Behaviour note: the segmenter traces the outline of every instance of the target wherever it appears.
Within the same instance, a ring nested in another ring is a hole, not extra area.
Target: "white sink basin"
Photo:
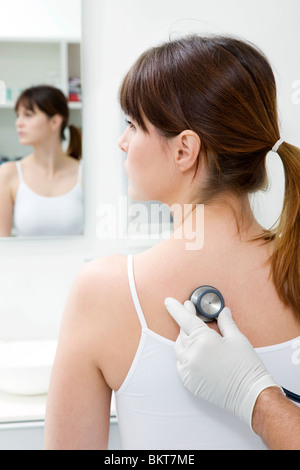
[[[39,395],[47,393],[50,379],[51,371],[56,351],[57,341],[46,340],[44,341],[26,341],[0,342],[0,390],[9,393],[20,395]]]

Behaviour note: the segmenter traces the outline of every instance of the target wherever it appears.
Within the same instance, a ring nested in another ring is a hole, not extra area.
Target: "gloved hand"
[[[180,378],[189,391],[214,404],[235,414],[252,429],[252,415],[255,403],[260,393],[266,388],[275,386],[281,388],[275,382],[268,372],[252,346],[245,336],[240,332],[232,318],[230,310],[225,306],[218,318],[218,326],[222,336],[210,328],[200,319],[196,315],[195,305],[190,301],[186,301],[184,305],[172,298],[166,298],[165,303],[166,308],[181,328],[180,333],[175,344],[175,352],[178,360],[177,367]]]

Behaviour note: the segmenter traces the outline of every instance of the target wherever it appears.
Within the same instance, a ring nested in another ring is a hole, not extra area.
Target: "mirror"
[[[47,238],[83,235],[84,229],[83,157],[79,153],[82,123],[81,54],[81,0],[72,0],[72,9],[68,0],[0,0],[0,11],[7,12],[0,20],[0,74],[1,90],[0,113],[0,239]],[[14,108],[19,103],[18,109]]]

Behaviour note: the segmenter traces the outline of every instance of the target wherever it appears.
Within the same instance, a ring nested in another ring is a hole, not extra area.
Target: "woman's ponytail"
[[[283,141],[277,152],[282,159],[285,175],[285,192],[282,212],[278,224],[274,239],[274,250],[271,260],[272,271],[274,284],[281,299],[285,304],[291,307],[294,312],[297,319],[300,320],[300,217],[300,149]]]
[[[71,156],[76,159],[80,160],[80,159],[82,155],[82,135],[81,130],[73,125],[70,125],[69,128],[70,135],[69,146],[67,152],[67,154]]]

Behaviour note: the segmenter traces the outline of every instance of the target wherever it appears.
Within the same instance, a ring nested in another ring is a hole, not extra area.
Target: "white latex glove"
[[[268,387],[279,387],[270,375],[247,338],[240,332],[232,318],[230,309],[225,306],[218,318],[218,326],[222,336],[210,328],[200,319],[196,315],[195,305],[190,301],[186,301],[184,305],[172,298],[166,298],[165,303],[166,308],[181,328],[180,333],[175,344],[175,352],[178,360],[177,367],[180,378],[190,392],[224,409],[232,412],[236,415],[252,429],[252,415],[255,403],[260,393]]]

